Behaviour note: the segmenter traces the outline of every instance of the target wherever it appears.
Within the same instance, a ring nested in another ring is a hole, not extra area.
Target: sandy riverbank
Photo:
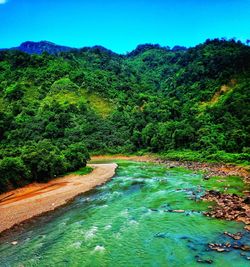
[[[95,187],[104,183],[114,176],[117,164],[113,163],[108,164],[89,164],[94,170],[89,174],[80,176],[72,174],[52,180],[47,183],[34,183],[24,187],[9,192],[4,194],[0,195],[0,233],[3,231],[8,229],[15,225],[32,218],[33,217],[52,210],[67,203],[71,199],[80,194],[88,191]]]

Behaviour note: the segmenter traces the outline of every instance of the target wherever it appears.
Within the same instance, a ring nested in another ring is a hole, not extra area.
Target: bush
[[[10,100],[17,100],[22,98],[24,94],[24,85],[20,84],[13,84],[11,85],[5,89],[5,97]]]
[[[67,171],[73,171],[83,167],[85,167],[87,162],[90,158],[89,154],[84,144],[82,143],[74,143],[76,144],[69,145],[67,149],[63,151],[63,153],[65,157],[67,165]]]
[[[0,160],[0,191],[2,192],[13,187],[16,187],[21,185],[25,183],[23,182],[29,180],[30,176],[30,172],[24,164],[24,163],[20,157],[5,157],[4,159]]]
[[[57,147],[53,145],[49,140],[43,140],[26,148],[22,152],[22,158],[26,165],[30,168],[32,175],[33,179],[37,181],[46,181],[60,174],[64,174],[66,170],[66,166],[64,157]]]

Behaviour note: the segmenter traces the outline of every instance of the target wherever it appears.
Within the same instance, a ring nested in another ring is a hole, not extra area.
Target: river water
[[[118,161],[119,168],[115,177],[109,182],[77,198],[71,203],[64,207],[60,208],[54,212],[31,221],[17,231],[9,232],[8,237],[0,238],[0,266],[52,266],[110,266],[115,267],[128,266],[201,266],[206,264],[198,263],[197,259],[213,261],[212,266],[232,267],[249,266],[250,261],[246,259],[250,252],[244,252],[240,250],[234,250],[227,252],[217,252],[209,250],[208,243],[216,243],[235,242],[231,238],[224,235],[224,231],[235,233],[241,231],[245,235],[239,242],[250,245],[250,235],[243,230],[244,225],[240,223],[214,219],[205,216],[201,213],[213,204],[200,201],[199,197],[203,194],[205,189],[223,190],[226,185],[228,192],[239,193],[245,188],[243,182],[237,178],[231,178],[224,182],[217,182],[215,178],[208,181],[202,180],[202,175],[180,168],[167,169],[164,165],[126,161]],[[184,210],[185,212],[173,212],[173,210]],[[17,240],[16,246],[10,243]]]

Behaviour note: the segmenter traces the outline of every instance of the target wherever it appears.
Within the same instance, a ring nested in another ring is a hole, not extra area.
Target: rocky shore
[[[181,161],[167,160],[154,156],[148,155],[140,156],[109,155],[105,156],[94,156],[91,160],[109,160],[113,159],[130,160],[138,161],[143,162],[152,162],[164,164],[169,168],[181,167],[197,172],[203,171],[203,179],[207,180],[215,176],[223,177],[232,176],[239,176],[243,178],[245,183],[250,186],[250,175],[249,171],[241,167],[230,164],[212,163],[197,162]],[[243,192],[245,195],[243,198],[235,194],[223,194],[217,191],[211,190],[205,193],[202,197],[202,200],[207,201],[213,201],[217,204],[211,209],[212,210],[205,213],[206,216],[210,216],[215,218],[219,218],[229,220],[233,220],[240,221],[246,224],[245,229],[250,231],[250,190]]]
[[[219,218],[229,220],[234,220],[242,222],[246,224],[245,229],[246,229],[250,231],[250,196],[245,197],[241,197],[235,194],[223,194],[217,191],[211,190],[209,190],[200,198],[207,201],[213,201],[217,204],[211,209],[213,210],[203,213],[207,216],[210,216],[215,218]]]
[[[237,166],[229,164],[213,163],[194,162],[182,161],[176,161],[160,159],[155,159],[154,162],[163,163],[167,165],[169,167],[182,167],[195,171],[200,171],[204,172],[203,178],[205,179],[209,179],[210,177],[217,176],[223,177],[230,176],[239,176],[243,177],[246,183],[250,183],[250,174],[247,170],[242,167]]]
[[[246,224],[245,229],[250,231],[250,191],[244,191],[244,197],[239,196],[235,194],[225,194],[218,191],[212,190],[208,190],[201,198],[202,200],[207,201],[212,201],[216,203],[216,204],[210,211],[203,213],[207,216],[222,219],[231,220],[235,220]],[[243,178],[245,183],[250,187],[250,175],[248,171],[244,168],[232,165],[225,165],[217,163],[210,163],[188,162],[158,160],[158,162],[166,164],[169,167],[183,167],[195,171],[204,171],[203,179],[207,180],[214,176],[224,177],[231,176],[239,176]]]

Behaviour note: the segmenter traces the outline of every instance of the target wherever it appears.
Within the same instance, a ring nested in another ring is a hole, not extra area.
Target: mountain
[[[82,50],[80,51],[92,50],[92,51],[96,50],[109,53],[110,54],[116,55],[118,54],[102,46],[97,45],[92,47],[88,47],[78,48],[80,49],[64,46],[58,45],[54,43],[47,41],[34,42],[30,41],[26,41],[19,46],[17,47],[0,49],[0,51],[7,50],[16,50],[24,52],[30,54],[36,54],[40,55],[44,52],[46,52],[53,55],[57,54],[61,52],[68,52],[72,50]],[[128,53],[127,52],[127,56],[135,56],[140,53],[144,51],[152,49],[157,48],[168,50],[171,48],[167,47],[162,47],[158,44],[144,44],[142,45],[138,45],[135,50],[132,51]],[[177,45],[172,48],[172,51],[186,51],[187,49],[186,47]]]
[[[34,42],[28,41],[21,44],[21,45],[17,47],[11,48],[13,50],[17,50],[28,53],[29,54],[41,54],[44,52],[46,52],[50,54],[56,54],[62,52],[68,52],[74,48],[72,48],[70,47],[57,45],[51,42],[46,41]]]
[[[250,116],[249,104],[250,86],[250,47],[239,42],[214,39],[190,48],[177,47],[173,49],[150,44],[140,45],[128,55],[119,55],[105,48],[98,46],[73,50],[63,53],[35,55],[13,50],[0,51],[0,191],[21,185],[29,181],[40,181],[78,168],[88,157],[88,153],[124,153],[151,152],[167,154],[176,159],[180,158],[202,160],[209,160],[249,164]],[[50,48],[54,46],[47,43]]]

